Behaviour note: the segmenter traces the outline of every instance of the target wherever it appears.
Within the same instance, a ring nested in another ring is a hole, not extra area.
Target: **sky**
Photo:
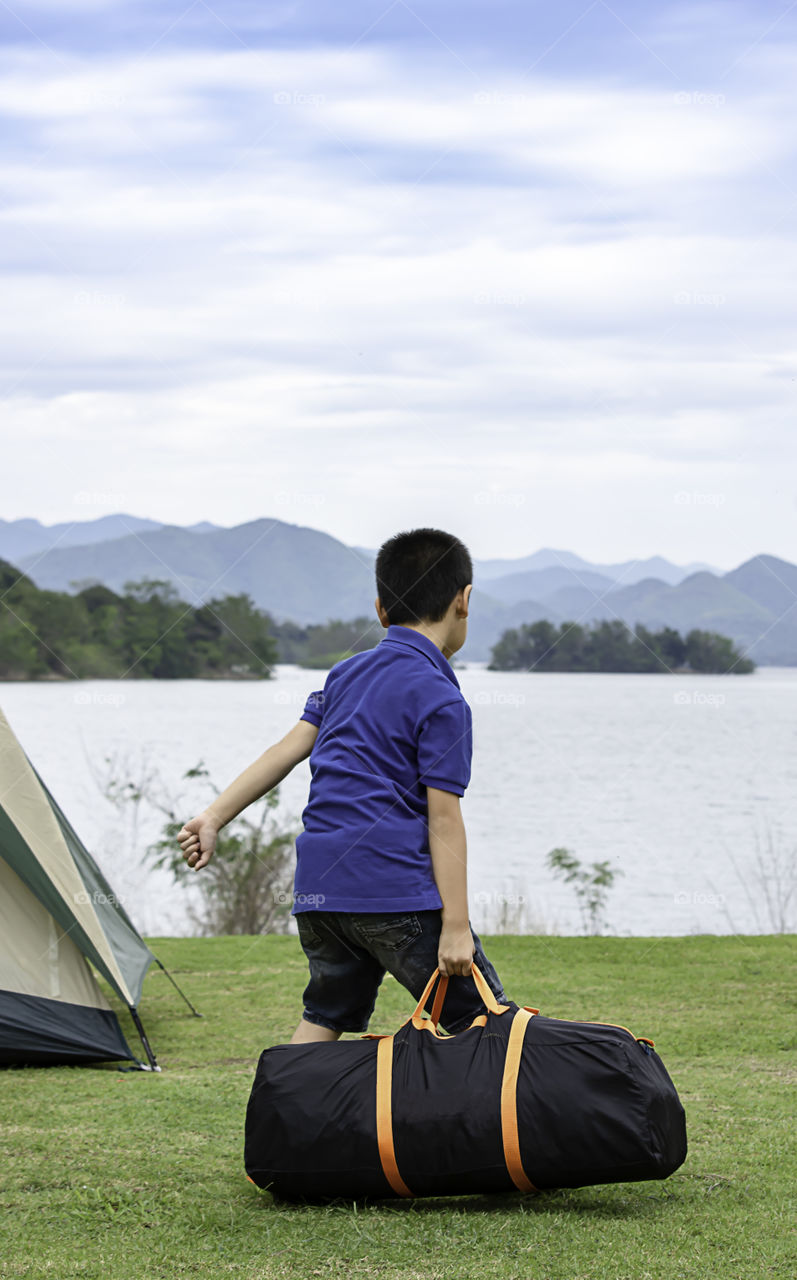
[[[762,551],[797,562],[795,270],[797,3],[490,0],[348,0],[339,6],[326,0],[156,0],[1,0],[0,14],[0,265],[3,293],[0,385],[3,456],[0,515],[53,523],[123,511],[181,525],[205,519],[227,526],[267,516],[321,529],[352,545],[375,546],[398,529],[432,524],[460,534],[477,557],[523,556],[543,546],[565,548],[602,563],[657,555],[729,569]]]

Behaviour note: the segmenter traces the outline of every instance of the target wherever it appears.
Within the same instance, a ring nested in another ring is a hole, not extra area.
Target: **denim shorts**
[[[314,911],[299,912],[295,915],[301,944],[310,964],[310,980],[303,994],[304,1020],[340,1032],[365,1033],[376,1002],[378,989],[386,972],[390,972],[418,1001],[437,963],[442,911],[438,909],[395,913],[354,913]],[[467,1028],[475,1017],[486,1011],[471,976],[451,976],[439,1025],[452,1034]],[[498,975],[485,955],[479,938],[472,930],[475,950],[473,959],[500,1003],[507,1000]]]

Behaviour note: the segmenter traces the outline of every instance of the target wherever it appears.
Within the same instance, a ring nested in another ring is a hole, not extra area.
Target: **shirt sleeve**
[[[300,720],[306,720],[318,727],[321,725],[323,715],[324,697],[323,689],[313,692],[308,695]]]
[[[463,698],[455,702],[444,705],[422,722],[418,740],[418,757],[419,779],[423,785],[463,795],[470,779],[472,752],[472,723],[470,706]]]

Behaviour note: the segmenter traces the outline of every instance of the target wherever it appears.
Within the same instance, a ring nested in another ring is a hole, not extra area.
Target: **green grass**
[[[616,1021],[654,1039],[686,1106],[690,1153],[684,1166],[666,1182],[624,1184],[542,1194],[303,1206],[277,1202],[245,1181],[242,1160],[244,1110],[260,1049],[289,1037],[299,1015],[306,963],[294,938],[153,939],[153,948],[206,1016],[193,1020],[159,970],[147,978],[141,1013],[163,1068],[162,1074],[122,1073],[112,1067],[9,1070],[0,1075],[4,1120],[0,1157],[0,1276],[153,1280],[169,1277],[369,1277],[414,1279],[655,1280],[791,1277],[797,1272],[789,1197],[796,1177],[793,1145],[794,939],[784,937],[647,939],[495,938],[487,948],[512,996],[554,1017]],[[412,1001],[391,978],[383,986],[371,1031],[390,1031],[409,1014]]]

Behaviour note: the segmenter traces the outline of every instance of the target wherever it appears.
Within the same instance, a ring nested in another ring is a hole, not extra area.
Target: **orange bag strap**
[[[520,1152],[517,1116],[517,1083],[524,1038],[527,1026],[534,1014],[530,1010],[523,1008],[518,1011],[513,1020],[508,1041],[502,1082],[500,1110],[504,1155],[508,1171],[516,1187],[523,1192],[538,1191],[528,1178],[523,1168]]]
[[[435,1027],[439,1022],[448,986],[448,976],[441,975],[437,988],[430,1016]]]
[[[526,1175],[521,1162],[517,1118],[517,1081],[526,1027],[536,1011],[524,1008],[516,1012],[510,1031],[502,1081],[500,1107],[504,1155],[508,1171],[516,1187],[525,1193],[538,1191]],[[392,1190],[401,1197],[412,1198],[414,1194],[401,1177],[395,1154],[392,1117],[392,1088],[394,1036],[380,1036],[377,1045],[376,1098],[376,1122],[377,1144],[382,1169]],[[410,1020],[416,1027],[425,1025],[421,1015],[435,982],[441,978],[432,1009],[434,1026],[441,1011],[447,987],[447,978],[435,969]],[[499,1004],[478,968],[474,964],[472,973],[481,997],[489,1010],[499,1014],[507,1011],[509,1006]]]
[[[448,977],[440,974],[440,970],[436,967],[430,978],[409,1021],[417,1029],[422,1028],[426,1021],[422,1016],[427,1002],[434,986],[439,978],[440,984],[433,1005],[431,1016],[431,1022],[435,1027],[440,1016],[448,984]],[[501,1014],[509,1009],[508,1005],[499,1004],[492,990],[476,965],[474,963],[471,973],[480,996],[487,1009],[492,1013]]]
[[[391,1188],[400,1196],[412,1198],[413,1194],[403,1181],[399,1172],[395,1156],[392,1119],[392,1077],[394,1036],[386,1036],[378,1040],[377,1051],[376,1111],[376,1124],[378,1149],[383,1171]]]

